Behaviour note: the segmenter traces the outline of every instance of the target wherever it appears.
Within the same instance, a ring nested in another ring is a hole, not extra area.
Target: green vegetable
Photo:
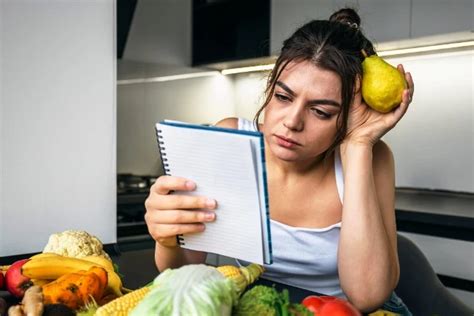
[[[290,315],[295,316],[314,316],[314,313],[312,312],[303,305],[301,304],[291,304],[289,308]]]
[[[198,265],[187,265],[177,269],[167,269],[156,278],[153,283],[153,288],[144,298],[130,314],[131,316],[166,315],[207,315],[211,316],[230,315],[233,305],[236,304],[238,298],[236,286],[232,280],[226,278],[213,267],[200,264]]]
[[[252,316],[256,315],[263,316],[311,316],[314,315],[301,304],[290,304],[288,289],[281,292],[279,292],[273,287],[258,285],[244,293],[240,299],[238,304],[233,311],[233,316]]]

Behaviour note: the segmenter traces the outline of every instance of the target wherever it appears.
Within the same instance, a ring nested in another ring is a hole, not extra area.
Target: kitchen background
[[[473,56],[473,1],[384,0],[332,1],[300,0],[244,1],[214,0],[62,1],[4,0],[0,4],[0,258],[39,251],[50,233],[70,228],[85,229],[101,238],[104,243],[119,246],[121,251],[143,249],[150,251],[152,245],[143,222],[143,204],[148,188],[162,172],[154,131],[154,123],[164,118],[210,125],[225,117],[236,116],[251,119],[262,101],[267,71],[257,71],[225,75],[216,70],[270,63],[285,38],[300,25],[312,19],[327,19],[334,10],[347,5],[358,8],[365,33],[374,41],[392,64],[402,63],[413,75],[416,85],[416,93],[408,115],[383,139],[391,146],[396,159],[397,203],[397,223],[400,233],[410,238],[421,248],[440,277],[453,293],[470,306],[474,308],[474,229]],[[434,49],[409,53],[394,50],[455,42],[466,44],[463,48]],[[228,262],[228,258],[210,256],[209,262]]]

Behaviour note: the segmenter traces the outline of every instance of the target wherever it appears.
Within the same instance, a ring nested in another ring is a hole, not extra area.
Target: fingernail
[[[206,206],[210,208],[214,208],[216,205],[216,201],[213,199],[207,199],[206,202]]]
[[[209,221],[210,221],[214,220],[215,216],[215,213],[211,212],[209,212],[205,214],[205,219]]]
[[[185,185],[187,189],[191,190],[195,189],[195,183],[191,181],[186,181]]]

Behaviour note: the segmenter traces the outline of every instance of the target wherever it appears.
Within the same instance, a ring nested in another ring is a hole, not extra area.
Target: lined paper
[[[220,129],[202,129],[193,125],[189,128],[185,126],[177,126],[157,123],[156,127],[162,137],[161,154],[165,154],[167,166],[167,174],[192,179],[197,185],[196,190],[191,192],[176,192],[175,194],[197,195],[212,198],[217,201],[216,220],[211,223],[206,223],[206,230],[201,233],[182,235],[183,248],[209,252],[261,264],[271,262],[269,241],[268,218],[264,193],[263,169],[260,148],[259,137],[245,134],[224,132]]]

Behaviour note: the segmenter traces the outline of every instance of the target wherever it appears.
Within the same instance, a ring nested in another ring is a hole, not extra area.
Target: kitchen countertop
[[[445,192],[441,191],[433,191],[409,189],[396,189],[396,208],[400,210],[417,212],[440,215],[448,215],[458,217],[469,218],[474,219],[474,194]]]
[[[431,191],[408,189],[397,189],[396,196],[396,207],[397,229],[401,231],[469,241],[474,241],[474,200],[474,194]]]
[[[474,234],[471,233],[474,229],[474,194],[415,189],[401,188],[397,188],[395,205],[396,209],[397,227],[399,231],[410,232],[428,235],[463,240],[470,241],[474,241]],[[147,231],[145,223],[141,222],[130,225],[119,225],[119,239],[131,237],[136,237],[132,244],[137,245],[139,239],[146,239]],[[118,199],[119,203],[143,203],[148,193],[133,194],[119,195]]]

